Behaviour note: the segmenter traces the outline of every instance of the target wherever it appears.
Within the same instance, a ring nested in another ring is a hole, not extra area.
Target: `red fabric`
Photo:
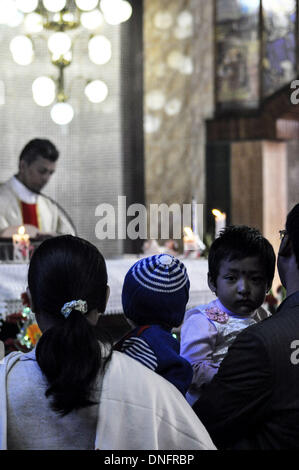
[[[37,211],[37,204],[28,204],[22,201],[21,202],[22,210],[23,224],[30,224],[39,228],[38,222]]]

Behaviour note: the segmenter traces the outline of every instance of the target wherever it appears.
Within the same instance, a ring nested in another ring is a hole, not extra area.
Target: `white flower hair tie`
[[[73,310],[77,310],[83,313],[83,314],[87,313],[88,308],[87,307],[87,302],[83,300],[79,299],[81,300],[74,300],[70,302],[65,303],[62,308],[61,311],[61,312],[65,318],[67,318],[71,312]]]

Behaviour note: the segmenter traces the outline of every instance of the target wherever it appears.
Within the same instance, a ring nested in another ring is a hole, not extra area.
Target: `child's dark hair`
[[[101,350],[94,328],[80,311],[73,310],[66,319],[61,312],[63,305],[68,302],[81,299],[87,302],[88,311],[96,309],[100,312],[104,312],[106,303],[107,283],[107,274],[105,260],[97,248],[85,240],[69,235],[56,237],[45,241],[34,251],[29,267],[28,282],[35,314],[47,316],[55,324],[43,333],[36,347],[36,355],[37,361],[49,384],[45,396],[52,396],[51,408],[64,415],[73,410],[91,405],[90,396],[97,376],[100,369],[106,362],[101,357]]]
[[[265,271],[268,287],[271,288],[275,270],[275,254],[272,246],[268,240],[262,236],[262,235],[257,229],[246,226],[229,226],[222,230],[218,238],[215,239],[210,248],[208,257],[209,273],[212,281],[215,285],[219,271],[220,263],[225,259],[229,260],[240,259],[247,257],[258,257]]]

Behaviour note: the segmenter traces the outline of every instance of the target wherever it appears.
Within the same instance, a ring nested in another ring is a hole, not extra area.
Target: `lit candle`
[[[213,209],[212,212],[215,218],[215,237],[216,239],[219,235],[221,230],[225,228],[226,226],[226,214],[217,209]]]
[[[184,227],[184,232],[185,234],[183,238],[184,244],[184,255],[188,257],[191,252],[196,256],[194,257],[199,257],[201,253],[205,248],[206,247],[204,243],[200,240],[199,236],[195,233],[193,231],[190,227]]]
[[[25,228],[24,226],[20,226],[18,230],[18,233],[12,235],[13,243],[13,257],[14,261],[29,261],[30,244],[29,235],[25,233]]]

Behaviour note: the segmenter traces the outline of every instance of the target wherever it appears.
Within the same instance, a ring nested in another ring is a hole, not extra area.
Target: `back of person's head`
[[[27,143],[21,152],[19,159],[19,161],[23,160],[29,165],[35,161],[39,157],[47,159],[53,162],[56,162],[59,156],[59,152],[53,143],[46,139],[38,139],[36,138]]]
[[[268,286],[270,288],[273,280],[275,268],[275,254],[272,246],[268,240],[262,236],[259,230],[246,226],[236,225],[234,226],[229,226],[222,230],[219,236],[215,239],[210,248],[208,258],[209,274],[212,281],[215,285],[219,271],[220,265],[223,260],[227,260],[230,261],[243,259],[249,257],[258,257],[266,275]]]
[[[126,317],[137,325],[154,324],[162,325],[170,327],[177,327],[182,323],[189,296],[190,283],[185,266],[179,260],[168,254],[161,254],[142,259],[133,265],[126,275],[125,278],[122,291],[122,301],[124,313]]]
[[[28,284],[32,301],[32,306],[38,321],[46,320],[51,326],[44,331],[36,347],[36,355],[37,361],[49,384],[46,394],[52,398],[51,408],[61,413],[65,414],[75,409],[91,405],[90,395],[97,375],[102,365],[100,345],[97,339],[94,327],[90,324],[85,315],[96,308],[99,312],[105,312],[107,289],[107,274],[105,260],[96,247],[83,239],[69,235],[64,235],[44,241],[34,252],[30,262],[28,274]],[[65,303],[81,300],[86,309],[69,309],[69,315],[65,311]]]
[[[298,268],[299,270],[299,203],[292,208],[287,217],[286,224],[286,230],[289,238],[292,244],[293,252],[294,252]]]

